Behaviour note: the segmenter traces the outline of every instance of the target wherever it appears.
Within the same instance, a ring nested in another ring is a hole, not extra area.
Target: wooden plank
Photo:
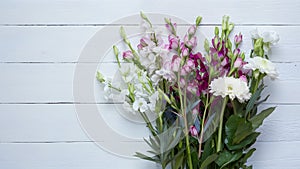
[[[63,105],[59,104],[46,104],[42,105],[38,104],[33,104],[29,105],[19,104],[10,105],[4,104],[0,104],[0,113],[2,118],[0,118],[0,143],[21,142],[86,142],[92,140],[85,135],[84,129],[81,124],[81,120],[77,116],[75,106],[68,104]],[[262,133],[257,140],[260,142],[271,142],[294,141],[300,141],[300,135],[298,131],[299,127],[300,127],[298,111],[300,109],[300,105],[288,106],[290,105],[278,105],[275,111],[271,116],[267,118],[260,130]],[[139,138],[141,139],[148,136],[148,131],[144,123],[136,123],[128,120],[116,109],[115,105],[109,104],[98,105],[99,112],[106,123],[116,132],[131,138]],[[263,108],[277,105],[268,105],[261,107]],[[100,128],[98,132],[102,132]]]
[[[253,168],[266,169],[274,168],[275,169],[289,168],[294,169],[299,168],[300,160],[299,161],[299,156],[296,152],[297,148],[294,146],[298,146],[300,144],[297,140],[296,142],[264,142],[256,143],[254,147],[257,148],[257,149],[253,156],[249,161],[250,164],[253,164]]]
[[[4,168],[23,169],[41,169],[39,168],[48,169],[83,169],[122,168],[129,168],[133,169],[148,168],[154,169],[159,168],[156,164],[141,160],[136,160],[118,157],[104,151],[92,143],[71,143],[48,144],[35,143],[33,144],[0,144],[0,166]],[[265,169],[283,169],[281,168],[297,169],[299,166],[300,158],[294,153],[300,145],[299,142],[269,142],[265,143],[260,143],[256,144],[257,150],[251,160],[249,160],[249,164],[253,164],[254,168]]]
[[[1,80],[0,87],[0,93],[2,93],[0,97],[0,103],[38,103],[69,102],[73,102],[73,85],[74,71],[76,64],[72,63],[64,64],[19,64],[1,64],[0,69],[0,76]],[[298,63],[278,63],[277,66],[280,72],[284,72],[280,74],[280,79],[272,82],[267,81],[268,87],[265,91],[265,95],[272,93],[268,103],[300,103],[300,98],[298,97],[300,90],[295,90],[295,86],[300,86],[299,76],[297,72],[299,72],[299,67]],[[94,65],[95,69],[94,72],[80,72],[82,73],[86,73],[86,76],[90,78],[92,87],[94,86],[94,93],[96,100],[94,97],[86,98],[79,98],[79,102],[86,103],[95,103],[95,101],[102,103],[107,103],[103,96],[103,90],[95,78],[96,71],[99,70],[106,76],[112,76],[117,69],[117,63],[106,63],[101,65],[97,70],[97,65],[91,64],[80,64],[83,68],[84,71]],[[80,89],[84,91],[89,89]]]
[[[31,26],[27,27],[21,26],[5,27],[1,26],[0,29],[0,45],[2,50],[0,52],[0,62],[77,62],[80,54],[82,50],[90,38],[93,37],[96,32],[102,31],[104,27],[98,26],[80,26],[76,27],[74,26],[62,27],[58,26],[50,27],[37,27]],[[270,59],[277,62],[299,62],[300,60],[296,54],[300,48],[300,42],[298,38],[300,35],[298,26],[282,26],[278,27],[262,26],[258,26],[258,30],[273,30],[279,33],[281,39],[280,39],[279,44],[274,47]],[[120,40],[119,31],[120,25],[116,26],[106,26],[110,31],[108,34],[99,45],[103,45],[107,43],[112,43],[107,47],[107,51],[109,51],[112,45]],[[241,32],[244,34],[244,40],[242,48],[249,55],[249,50],[252,44],[249,32],[257,26],[236,26],[235,31],[236,33]],[[208,38],[213,38],[213,26],[203,26],[198,30]],[[108,62],[114,61],[114,57],[111,52],[100,54],[99,56],[105,55],[105,61]],[[125,26],[125,29],[130,32],[139,33],[139,26]],[[186,25],[178,28],[182,36],[187,29]],[[95,60],[86,60],[89,62],[95,62]],[[203,41],[203,39],[199,39],[199,43]]]
[[[262,1],[258,0],[248,1],[229,0],[225,1],[220,1],[214,0],[202,2],[194,0],[188,0],[184,2],[171,0],[161,1],[157,0],[151,1],[147,1],[133,0],[129,2],[125,1],[110,0],[98,1],[94,0],[84,1],[52,1],[46,0],[42,1],[28,0],[24,1],[20,0],[14,0],[12,1],[2,1],[0,6],[2,6],[0,23],[5,24],[96,24],[106,24],[125,16],[137,14],[141,11],[156,13],[161,13],[178,16],[192,22],[197,15],[202,15],[204,18],[204,23],[210,24],[219,22],[224,14],[232,16],[236,23],[245,24],[299,24],[298,13],[300,4],[292,0],[266,0]]]
[[[137,159],[131,159],[117,156],[109,153],[101,149],[93,143],[70,143],[48,144],[43,143],[25,144],[19,143],[21,144],[0,144],[0,165],[2,168],[23,169],[54,169],[88,169],[121,168],[130,168],[134,169],[147,168],[156,168],[156,164],[141,160]]]

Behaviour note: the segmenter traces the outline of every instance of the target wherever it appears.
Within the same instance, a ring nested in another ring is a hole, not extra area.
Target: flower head
[[[234,40],[235,44],[239,45],[242,41],[242,34],[240,33],[237,35],[235,35]]]
[[[223,98],[227,96],[232,100],[236,98],[241,102],[241,103],[250,99],[251,95],[247,83],[244,81],[243,80],[232,77],[221,77],[216,79],[215,79],[211,82],[210,87],[210,93],[213,93],[213,95],[218,96],[222,96]]]
[[[264,73],[272,79],[276,79],[278,77],[278,73],[275,66],[272,62],[267,59],[260,57],[253,57],[255,58],[251,58],[248,60],[248,64],[244,65],[244,69],[247,69],[258,70],[262,73]]]
[[[269,44],[274,45],[278,43],[279,39],[280,39],[278,34],[276,32],[272,31],[265,32],[261,33],[258,32],[258,29],[255,29],[250,32],[252,39],[257,39],[262,38],[264,43],[271,43]]]
[[[132,106],[135,111],[145,112],[148,108],[147,103],[145,100],[146,99],[141,98],[139,98],[135,100]]]

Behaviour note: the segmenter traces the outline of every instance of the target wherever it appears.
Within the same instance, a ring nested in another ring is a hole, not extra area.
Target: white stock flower
[[[272,79],[276,79],[278,77],[278,73],[274,64],[275,63],[273,63],[267,59],[260,57],[254,57],[249,59],[247,64],[245,66],[244,64],[244,69],[247,69],[258,70],[262,73],[264,73]]]
[[[134,114],[136,114],[136,111],[134,111],[131,105],[127,102],[123,102],[122,107],[123,107],[125,111],[130,112]]]
[[[161,76],[155,73],[155,74],[152,75],[151,78],[150,78],[154,85],[155,86],[159,84],[157,83],[161,80]]]
[[[130,82],[135,78],[136,74],[136,68],[134,64],[130,63],[125,63],[127,64],[123,64],[119,70],[121,73],[122,77],[126,83]]]
[[[133,110],[143,112],[145,112],[148,108],[146,100],[142,98],[137,98],[134,102],[132,106]]]
[[[159,96],[159,92],[157,91],[153,93],[149,98],[150,103],[148,104],[151,111],[155,111],[156,107],[156,103],[159,97],[157,96]]]
[[[210,85],[210,93],[213,93],[214,96],[222,96],[223,98],[227,96],[232,100],[236,98],[242,103],[245,101],[249,100],[251,96],[247,83],[239,79],[232,77],[220,77],[218,78],[213,80]]]
[[[121,90],[121,92],[119,94],[115,94],[113,99],[115,100],[113,101],[120,102],[125,102],[126,96],[129,95],[129,90],[128,89],[125,89]]]

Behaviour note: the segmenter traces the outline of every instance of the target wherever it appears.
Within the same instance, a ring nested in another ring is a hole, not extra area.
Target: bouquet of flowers
[[[229,22],[229,16],[223,16],[221,28],[215,27],[214,36],[211,40],[204,39],[204,51],[198,51],[197,46],[197,34],[202,18],[197,16],[195,24],[189,27],[184,37],[179,37],[177,33],[177,24],[172,22],[170,18],[165,20],[168,35],[165,39],[159,29],[155,28],[145,14],[141,13],[143,34],[138,45],[134,48],[128,38],[123,27],[119,30],[124,43],[128,46],[127,50],[120,53],[115,45],[113,48],[119,68],[122,84],[115,86],[109,78],[105,77],[98,71],[97,80],[105,85],[104,89],[108,99],[116,98],[122,102],[124,109],[142,117],[150,131],[149,138],[145,139],[150,148],[149,154],[136,153],[137,157],[160,164],[162,168],[183,169],[183,168],[196,169],[226,168],[230,169],[239,168],[247,169],[253,166],[247,166],[247,160],[256,149],[251,147],[255,142],[260,133],[257,130],[261,125],[266,117],[274,111],[274,106],[258,112],[258,106],[267,100],[269,96],[262,98],[261,94],[265,87],[263,81],[266,76],[272,79],[277,78],[278,74],[274,65],[268,58],[268,54],[272,46],[278,42],[279,36],[274,32],[267,32],[259,33],[257,29],[251,32],[253,47],[248,55],[240,49],[243,38],[241,33],[234,35],[233,40],[229,39],[235,24]],[[153,121],[148,117],[153,115],[157,118]]]

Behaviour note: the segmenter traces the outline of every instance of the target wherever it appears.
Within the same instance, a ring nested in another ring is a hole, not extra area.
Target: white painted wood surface
[[[258,0],[246,1],[234,0],[220,1],[216,0],[199,2],[195,0],[181,1],[168,0],[158,1],[134,0],[130,1],[114,0],[89,0],[85,1],[73,0],[5,0],[0,2],[0,115],[0,168],[11,169],[62,169],[127,168],[133,169],[150,168],[158,168],[155,164],[140,160],[127,159],[113,155],[101,149],[88,138],[82,129],[76,115],[72,90],[74,70],[79,56],[87,41],[98,31],[105,26],[110,26],[117,34],[120,24],[130,24],[131,29],[137,29],[138,20],[127,23],[109,24],[122,17],[137,14],[141,10],[148,12],[169,14],[185,19],[192,24],[196,15],[202,15],[204,24],[201,29],[210,38],[213,33],[212,27],[220,22],[222,15],[228,14],[237,25],[235,31],[244,33],[245,40],[244,47],[248,47],[251,43],[248,32],[255,27],[262,29],[278,31],[281,38],[280,43],[274,48],[271,60],[275,62],[280,72],[280,79],[269,84],[266,94],[271,92],[272,96],[265,106],[277,105],[277,109],[266,121],[261,129],[263,133],[259,138],[256,146],[258,150],[250,161],[256,169],[298,169],[300,165],[300,136],[299,132],[300,122],[299,112],[300,108],[300,77],[299,72],[300,54],[300,22],[299,18],[300,4],[297,0]],[[97,88],[99,93],[97,100],[103,116],[112,126],[117,131],[135,136],[142,134],[144,130],[143,126],[136,127],[122,119],[119,114],[112,112],[114,106],[101,98],[101,89]],[[108,68],[116,66],[112,58],[106,58],[103,69],[107,74],[111,73]],[[94,100],[82,100],[81,104],[95,104]],[[92,60],[88,60],[84,65],[97,64]]]

